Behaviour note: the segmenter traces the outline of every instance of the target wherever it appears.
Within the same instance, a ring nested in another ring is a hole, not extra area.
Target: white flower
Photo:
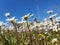
[[[53,31],[57,31],[55,32],[59,31],[57,30],[57,26],[55,26],[57,25],[53,26]]]
[[[53,26],[54,29],[58,29],[57,28],[56,24],[55,26]]]
[[[42,30],[41,26],[39,29],[40,30]]]
[[[2,24],[7,28],[8,27],[8,23],[10,22],[6,22]]]
[[[47,19],[44,19],[44,25],[47,25],[48,24]]]
[[[57,16],[56,21],[60,21],[60,17],[58,17]]]
[[[8,21],[12,23],[15,23],[16,21],[15,16],[11,18],[7,18],[6,21]]]
[[[51,18],[56,17],[57,13],[55,14],[50,16],[49,18]]]
[[[52,39],[52,43],[54,43],[58,41],[57,38],[53,38],[55,39]]]
[[[23,16],[22,19],[23,20],[27,20],[27,19],[32,17],[34,15],[29,13],[28,14]]]
[[[30,18],[35,14],[30,14],[29,18]]]
[[[60,24],[58,23],[54,24],[57,26]]]
[[[10,21],[15,20],[15,17],[11,17],[13,18],[10,18]]]
[[[31,25],[30,28],[32,30],[37,27]]]
[[[53,29],[53,24],[52,26],[51,22],[48,22],[48,27],[49,29]]]
[[[29,16],[31,14],[29,13],[25,16]]]
[[[52,14],[53,12],[53,10],[51,10],[47,11],[48,14]]]
[[[11,19],[7,18],[6,21],[10,21],[15,20],[15,17],[14,17],[10,18]]]
[[[5,16],[8,17],[10,16],[10,13],[5,13]]]

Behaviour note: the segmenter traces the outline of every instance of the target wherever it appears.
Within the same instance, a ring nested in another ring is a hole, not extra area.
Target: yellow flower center
[[[16,20],[11,20],[11,23],[14,23],[15,21]]]
[[[28,16],[25,16],[23,17],[25,21],[26,20],[28,19]]]

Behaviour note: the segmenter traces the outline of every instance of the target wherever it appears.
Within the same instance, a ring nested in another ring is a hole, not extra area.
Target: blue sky
[[[35,17],[39,20],[43,20],[45,18],[49,16],[46,12],[48,10],[53,10],[55,12],[53,13],[58,13],[57,17],[58,16],[60,15],[60,0],[0,0],[0,21],[4,21],[6,18],[4,14],[7,12],[10,12],[11,14],[11,16],[16,16],[16,18],[20,19],[22,16],[28,13],[33,13],[34,14],[34,18]],[[39,7],[39,11],[37,9],[37,5]],[[39,12],[39,16],[38,13],[38,11]]]

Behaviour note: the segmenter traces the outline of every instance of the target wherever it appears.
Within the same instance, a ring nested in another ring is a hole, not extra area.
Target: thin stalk
[[[28,30],[30,35],[29,34],[31,45],[32,43],[32,36],[31,32],[29,28],[28,21],[26,21]]]
[[[15,24],[13,24],[15,29],[16,35],[17,42],[16,45],[20,45],[17,43],[19,43],[18,32]]]

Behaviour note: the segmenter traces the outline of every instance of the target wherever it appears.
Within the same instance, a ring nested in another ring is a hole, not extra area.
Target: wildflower
[[[47,25],[48,23],[46,17],[44,20],[44,25]]]
[[[43,34],[39,34],[38,37],[42,38],[46,38],[45,37]]]
[[[53,10],[51,10],[47,11],[48,14],[52,14],[53,12]]]
[[[29,19],[31,16],[32,18],[34,14],[30,14]]]
[[[55,15],[51,15],[49,18],[53,23],[53,18],[56,17],[57,14],[53,14]]]
[[[53,25],[53,31],[54,31],[58,32],[56,24],[54,27]]]
[[[52,15],[49,17],[50,19],[54,17],[56,17],[57,14],[53,14],[55,15]]]
[[[27,14],[28,18],[32,17],[34,14],[29,13]]]
[[[39,29],[40,30],[42,30],[41,26]]]
[[[52,39],[52,43],[54,43],[58,41],[57,38],[53,38],[55,39]]]
[[[54,24],[57,26],[60,24],[58,23]]]
[[[12,17],[10,20],[11,23],[14,23],[15,21],[15,17]]]
[[[49,26],[49,29],[53,29],[53,27],[51,26]]]
[[[29,16],[31,14],[29,13],[26,15]]]
[[[33,16],[34,15],[29,13],[21,18],[24,20],[27,20],[29,18]]]
[[[6,21],[11,21],[9,22],[14,23],[16,21],[15,17],[9,18],[11,19],[7,18]]]
[[[3,22],[3,27],[4,25],[7,29],[8,27],[9,22],[5,22],[4,24]]]
[[[56,21],[60,21],[60,17],[58,17],[57,16]]]
[[[10,16],[10,13],[5,13],[5,16],[8,17]]]
[[[25,15],[23,18],[25,19],[23,20],[27,20],[28,18],[29,17]]]
[[[36,29],[36,27],[31,25],[30,28],[32,30]]]

